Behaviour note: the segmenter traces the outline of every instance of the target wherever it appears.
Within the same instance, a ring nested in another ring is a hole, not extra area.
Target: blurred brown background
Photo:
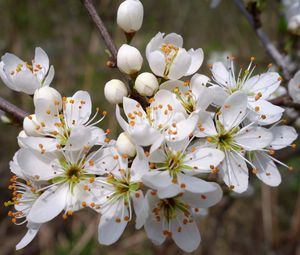
[[[95,28],[79,0],[0,0],[0,54],[12,52],[25,60],[32,60],[35,46],[41,46],[49,55],[50,63],[54,65],[56,73],[52,86],[56,88],[64,95],[70,95],[80,88],[91,92],[95,106],[106,110],[111,114],[104,120],[104,127],[112,129],[112,138],[116,138],[118,129],[114,116],[114,106],[108,105],[103,96],[103,86],[109,79],[119,77],[118,71],[106,68],[107,54]],[[300,192],[299,188],[300,174],[300,158],[297,150],[287,149],[279,157],[295,167],[293,173],[281,168],[283,182],[279,188],[270,188],[263,185],[252,176],[253,193],[245,197],[234,197],[226,195],[221,203],[210,210],[210,214],[200,220],[200,229],[202,233],[202,242],[199,248],[194,254],[212,255],[257,254],[300,254]],[[184,47],[202,47],[205,53],[205,62],[199,71],[208,74],[207,64],[210,58],[216,59],[224,51],[235,55],[239,65],[247,65],[251,56],[256,56],[257,72],[265,70],[270,61],[252,29],[231,0],[223,0],[217,9],[209,9],[209,1],[189,0],[142,0],[145,10],[144,25],[133,40],[133,44],[143,52],[148,41],[159,31],[168,33],[173,31],[180,34],[185,38]],[[162,247],[157,247],[147,240],[143,231],[135,231],[133,223],[128,227],[121,239],[115,244],[109,247],[100,246],[97,242],[97,234],[98,214],[85,210],[76,213],[71,219],[65,221],[60,217],[42,227],[36,239],[22,251],[15,252],[14,247],[26,231],[26,227],[13,225],[7,216],[8,209],[1,205],[0,214],[0,255],[15,254],[70,255],[83,254],[89,255],[100,254],[106,255],[123,254],[129,255],[140,254],[150,255],[155,254],[173,255],[183,253],[171,242],[166,242]],[[10,198],[8,187],[10,175],[8,164],[18,147],[16,137],[21,128],[0,123],[0,184],[1,204]],[[273,40],[277,40],[282,48],[286,48],[284,26],[277,1],[268,0],[262,17],[265,29]],[[121,0],[95,0],[94,3],[118,46],[125,42],[125,38],[116,24],[116,12]],[[11,91],[0,82],[0,95],[32,113],[32,101],[30,97]],[[146,60],[143,69],[148,70]]]

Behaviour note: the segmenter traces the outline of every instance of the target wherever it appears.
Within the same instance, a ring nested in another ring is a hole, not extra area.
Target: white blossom
[[[247,125],[241,125],[247,114],[247,95],[238,91],[228,97],[221,108],[216,114],[214,120],[212,119],[211,115],[205,112],[200,113],[198,128],[194,135],[201,137],[207,137],[207,143],[223,151],[225,155],[225,158],[221,164],[219,173],[229,188],[236,192],[241,193],[247,190],[248,184],[248,171],[247,162],[253,169],[257,168],[246,158],[248,152],[262,150],[272,142],[273,136],[271,132],[265,128],[258,126],[253,122]]]
[[[124,97],[123,103],[124,111],[129,122],[126,122],[120,114],[120,108],[116,106],[116,116],[119,123],[123,129],[137,145],[146,146],[152,145],[150,150],[153,151],[161,145],[163,141],[180,141],[188,137],[194,130],[197,123],[198,117],[196,114],[187,116],[186,112],[174,94],[166,90],[159,90],[151,100],[151,103],[146,113],[138,101]]]
[[[119,239],[128,223],[132,219],[134,210],[136,217],[136,228],[138,229],[143,226],[148,214],[148,207],[143,195],[142,188],[143,186],[141,178],[144,173],[148,170],[148,163],[144,156],[144,152],[140,147],[137,151],[137,155],[133,161],[131,167],[128,169],[128,159],[123,157],[113,147],[110,149],[114,150],[114,157],[118,163],[117,167],[106,176],[104,177],[99,177],[95,179],[95,184],[92,190],[96,200],[100,207],[101,216],[98,231],[98,239],[101,244],[109,245],[115,242]]]
[[[153,164],[150,172],[145,174],[143,178],[144,183],[149,187],[157,191],[158,197],[163,198],[172,197],[177,195],[182,192],[187,191],[195,193],[199,193],[208,192],[215,189],[215,186],[194,176],[198,174],[211,172],[217,168],[217,167],[224,158],[224,153],[218,149],[201,146],[194,146],[192,145],[188,146],[190,140],[186,139],[182,141],[174,143],[168,142],[160,148],[149,155],[149,162]]]
[[[92,108],[90,95],[84,91],[77,91],[72,97],[50,100],[43,98],[38,98],[35,102],[35,114],[27,116],[24,120],[23,127],[27,137],[18,137],[18,140],[25,146],[41,152],[53,151],[61,149],[76,150],[82,146],[81,139],[85,138],[85,141],[90,141],[90,145],[97,144],[105,144],[106,135],[103,130],[95,126],[97,124],[103,119],[103,117],[98,120],[93,122],[99,113],[99,109],[96,109],[95,115],[90,119]]]
[[[146,50],[146,56],[152,71],[155,74],[166,79],[177,80],[184,76],[187,76],[195,73],[199,69],[202,64],[204,56],[202,49],[200,48],[196,50],[192,49],[186,52],[186,49],[182,48],[183,44],[183,39],[180,35],[173,33],[166,35],[159,32],[148,44]]]
[[[213,95],[212,91],[206,85],[210,79],[206,75],[196,74],[189,80],[184,82],[179,80],[171,80],[167,81],[160,85],[160,89],[163,89],[171,91],[175,94],[177,98],[188,113],[197,112],[200,110],[206,110],[209,105],[213,102]]]
[[[52,65],[49,69],[49,59],[46,53],[38,46],[35,50],[35,56],[31,63],[25,62],[13,54],[9,53],[4,54],[1,59],[0,66],[0,76],[5,85],[11,89],[17,91],[23,92],[32,95],[39,88],[43,86],[49,86],[54,76],[54,69]]]
[[[192,252],[199,246],[201,239],[200,234],[195,219],[195,215],[199,214],[200,208],[207,208],[212,206],[220,201],[222,197],[222,191],[219,185],[215,183],[210,183],[214,188],[207,192],[199,193],[185,192],[170,198],[160,199],[155,191],[149,190],[146,195],[149,205],[149,216],[146,221],[144,227],[147,235],[154,244],[160,245],[168,238],[172,238],[173,240],[179,248],[186,252]]]
[[[70,151],[51,153],[46,153],[42,154],[36,151],[26,148],[21,148],[16,154],[10,166],[17,166],[18,171],[30,181],[38,182],[44,186],[35,191],[40,195],[33,203],[27,217],[27,221],[38,224],[47,222],[51,220],[64,210],[64,217],[71,215],[76,211],[86,206],[95,207],[96,205],[93,201],[93,196],[90,191],[97,174],[102,175],[109,172],[115,168],[116,164],[112,154],[110,152],[109,148],[100,148],[95,151],[91,151],[91,147],[82,139],[82,149],[78,151]]]
[[[296,140],[298,136],[296,130],[292,127],[284,125],[282,126],[274,126],[269,129],[273,136],[273,139],[268,147],[266,151],[255,151],[250,154],[250,158],[255,167],[254,174],[262,181],[266,184],[272,186],[278,186],[281,182],[281,176],[276,164],[278,164],[292,170],[292,168],[278,160],[274,157],[275,151],[289,146]]]
[[[233,61],[230,57],[228,68],[223,63],[219,62],[212,64],[211,71],[213,76],[213,80],[211,88],[214,95],[214,103],[219,106],[223,104],[227,97],[237,91],[243,91],[247,96],[247,103],[248,113],[247,117],[252,121],[256,120],[259,124],[264,125],[272,124],[280,119],[283,113],[284,109],[269,102],[268,100],[271,94],[276,91],[279,86],[282,79],[278,73],[269,71],[269,72],[264,73],[251,77],[255,67],[252,67],[252,60],[251,62],[246,70],[240,72],[236,78]]]

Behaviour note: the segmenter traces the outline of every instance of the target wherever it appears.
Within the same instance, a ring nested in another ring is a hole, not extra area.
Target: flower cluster
[[[289,146],[293,147],[297,134],[293,127],[283,125],[281,120],[284,109],[271,103],[270,99],[278,89],[282,80],[279,74],[269,70],[263,74],[254,75],[253,57],[247,68],[236,73],[233,57],[229,57],[226,63],[217,62],[210,65],[211,77],[198,73],[204,58],[203,49],[184,49],[181,35],[158,33],[147,45],[145,53],[149,68],[148,72],[141,72],[144,63],[142,55],[138,49],[128,44],[119,47],[116,66],[131,80],[131,89],[122,81],[114,79],[106,83],[103,93],[109,102],[116,105],[116,117],[123,131],[116,140],[107,139],[110,130],[105,131],[97,126],[107,114],[97,108],[92,116],[92,103],[88,91],[78,91],[71,97],[62,97],[58,91],[49,87],[54,74],[53,67],[49,68],[49,60],[42,48],[36,48],[35,59],[29,64],[8,53],[2,57],[0,73],[2,80],[9,88],[33,95],[35,112],[24,119],[23,128],[18,137],[19,148],[10,164],[11,171],[14,175],[11,180],[12,199],[5,204],[15,207],[9,214],[15,224],[27,223],[28,232],[17,246],[17,250],[25,247],[36,235],[41,225],[55,218],[60,214],[66,219],[81,208],[90,208],[101,215],[98,231],[98,239],[101,244],[110,245],[120,238],[129,221],[134,219],[137,230],[143,227],[150,240],[159,246],[169,237],[184,251],[190,252],[195,250],[201,241],[196,221],[203,211],[221,201],[223,193],[218,183],[206,181],[209,176],[216,176],[234,192],[241,193],[247,191],[249,174],[252,173],[269,186],[278,186],[282,180],[277,165],[292,168],[275,158],[275,151]],[[141,26],[143,15],[143,7],[139,0],[126,0],[119,7],[117,22],[131,42],[133,35]],[[291,81],[290,89],[299,90]],[[142,102],[139,98],[147,99]]]

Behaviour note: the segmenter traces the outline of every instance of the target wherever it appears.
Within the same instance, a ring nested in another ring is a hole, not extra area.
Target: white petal
[[[284,125],[282,126],[276,126],[271,128],[270,131],[271,131],[273,135],[273,139],[271,143],[270,148],[275,149],[273,150],[278,150],[286,147],[296,140],[298,136],[297,132],[294,127],[286,126],[288,125]]]
[[[158,50],[160,50],[160,48],[163,43],[163,39],[164,33],[158,32],[151,40],[147,45],[146,50],[146,56],[149,62],[150,62],[149,60],[149,56],[151,52]]]
[[[156,245],[160,245],[165,241],[165,237],[163,234],[163,230],[162,221],[158,221],[156,220],[151,212],[151,211],[155,206],[158,201],[159,201],[156,195],[152,195],[151,192],[151,190],[148,190],[146,197],[150,209],[150,213],[151,213],[147,219],[144,226],[145,230],[146,233],[149,239]]]
[[[235,87],[236,83],[235,81],[228,70],[227,69],[222,62],[217,62],[213,64],[212,67],[211,71],[215,80],[220,84],[224,85],[226,87]]]
[[[200,48],[196,50],[192,49],[191,49],[187,52],[190,54],[191,58],[191,63],[189,68],[186,74],[184,75],[187,76],[193,74],[199,69],[203,62],[204,56],[203,50]]]
[[[149,172],[149,166],[147,158],[144,153],[144,150],[140,147],[137,146],[137,154],[135,158],[132,163],[131,168],[131,181],[134,182],[140,182],[142,178],[142,176]]]
[[[126,207],[124,206],[123,201],[119,201],[111,205],[111,207],[110,212],[114,212],[112,214],[108,213],[103,214],[100,220],[98,231],[98,240],[100,244],[109,245],[114,243],[119,239],[127,225],[127,221],[123,218],[126,216],[128,217],[128,211]],[[119,221],[120,219],[120,222],[116,222]]]
[[[54,77],[55,71],[53,66],[51,66],[45,79],[43,83],[43,86],[49,86],[51,83]]]
[[[171,183],[170,185],[163,188],[159,188],[157,192],[157,196],[162,199],[167,198],[173,197],[177,195],[182,191],[180,187],[179,186],[179,185]]]
[[[66,144],[65,147],[66,150],[73,151],[79,150],[86,146],[90,144],[94,144],[94,141],[91,140],[95,137],[92,136],[92,130],[88,127],[80,125],[81,126],[75,126],[71,131],[70,135]]]
[[[270,144],[273,139],[273,136],[271,132],[264,128],[260,127],[252,127],[245,129],[243,132],[239,133],[234,137],[234,141],[241,146],[247,151],[249,151],[261,149],[266,147]]]
[[[179,173],[177,176],[178,185],[180,186],[183,191],[186,190],[193,193],[203,193],[210,192],[216,189],[214,185],[213,185],[209,182],[204,181],[197,177],[194,177]],[[184,186],[184,187],[182,186],[183,184]]]
[[[221,123],[226,131],[230,131],[233,128],[239,125],[245,117],[246,113],[247,105],[247,95],[243,93],[239,92],[236,92],[227,98],[222,107],[220,111],[219,119]]]
[[[8,78],[7,75],[4,70],[4,63],[2,60],[0,63],[0,76],[5,85],[11,89],[16,91],[20,91],[19,90],[11,80],[11,79]]]
[[[172,179],[168,172],[169,171],[159,171],[153,170],[148,173],[144,175],[142,179],[145,184],[151,188],[155,189],[162,188],[166,187],[172,184]]]
[[[228,187],[232,188],[232,190],[238,193],[241,193],[247,190],[248,186],[248,169],[246,164],[244,160],[239,157],[231,152],[227,152],[227,154],[222,164],[221,163],[221,168],[219,173],[223,178],[224,182],[226,183]]]
[[[150,154],[148,160],[150,161],[148,162],[157,163],[165,162],[166,158],[166,156],[165,151],[161,148],[158,149],[154,151]]]
[[[209,172],[211,171],[211,167],[217,167],[224,158],[224,153],[221,151],[217,149],[204,147],[195,147],[191,146],[190,148],[194,148],[196,150],[192,152],[192,151],[189,150],[184,160],[184,164],[192,167],[195,172],[201,171],[199,172]],[[187,172],[189,171],[188,169]]]
[[[267,101],[263,99],[260,99],[260,100],[253,102],[249,102],[249,108],[256,113],[261,116],[262,115],[266,115],[267,119],[269,114],[271,116],[279,114],[284,112],[284,109],[281,107],[274,105]]]
[[[202,111],[200,110],[198,113],[199,120],[198,121],[198,127],[195,129],[194,134],[197,137],[202,137],[213,136],[217,135],[217,133],[214,122],[212,116],[208,112]]]
[[[161,90],[167,90],[173,92],[175,88],[177,88],[181,91],[187,91],[188,89],[185,85],[184,87],[184,82],[180,80],[169,80],[165,82],[160,85],[159,88]]]
[[[197,249],[199,245],[201,240],[199,231],[196,222],[194,221],[190,223],[184,224],[179,224],[178,220],[179,221],[183,222],[183,217],[171,221],[171,226],[172,238],[176,244],[179,248],[186,252],[192,252]],[[180,228],[180,231],[177,230]]]
[[[54,218],[65,209],[66,203],[67,195],[69,191],[69,184],[67,183],[60,186],[54,186],[48,189],[36,200],[31,209],[27,217],[28,220],[35,223],[44,223],[49,221],[53,219]]]
[[[148,204],[144,197],[143,192],[140,190],[138,190],[131,196],[133,203],[135,213],[136,217],[136,229],[140,229],[145,223],[146,220],[148,216],[149,211]]]
[[[279,74],[275,72],[269,72],[251,77],[244,85],[243,88],[244,91],[248,91],[254,93],[255,95],[260,92],[261,94],[262,92],[262,97],[260,98],[264,99],[268,98],[279,86],[281,82],[281,80]]]
[[[281,182],[281,177],[280,172],[279,172],[277,167],[273,161],[266,153],[262,152],[255,152],[253,158],[253,163],[257,169],[257,171],[256,176],[262,181],[266,184],[270,186],[278,186]]]
[[[119,105],[116,105],[116,117],[119,124],[123,130],[127,132],[129,130],[129,126],[128,124],[121,115],[120,110],[120,109]]]
[[[213,103],[218,106],[222,106],[229,95],[222,87],[214,85],[214,86],[209,87],[210,90],[212,90],[213,98]]]
[[[54,170],[51,166],[51,162],[55,159],[52,155],[46,155],[36,151],[24,148],[23,148],[18,151],[18,153],[16,159],[18,163],[22,170],[23,174],[33,179],[42,180],[48,180],[54,177]]]
[[[19,142],[20,142],[25,146],[27,147],[41,152],[41,145],[43,145],[42,148],[46,152],[52,152],[57,150],[57,145],[59,145],[56,139],[55,138],[37,137],[18,137]]]
[[[25,93],[30,95],[34,94],[35,90],[41,87],[41,85],[39,81],[37,79],[35,75],[33,75],[33,73],[27,69],[23,69],[25,70],[22,70],[13,77],[13,81],[16,87],[21,91]]]
[[[189,205],[194,208],[208,208],[216,204],[222,199],[223,193],[223,192],[221,188],[217,183],[211,182],[210,181],[210,185],[214,188],[210,189],[212,190],[207,192],[195,193],[187,192],[183,193],[182,198]]]
[[[39,227],[34,229],[32,228],[28,228],[28,230],[24,237],[21,240],[16,246],[16,250],[18,250],[22,249],[28,245],[35,237],[37,234],[39,230]]]
[[[150,68],[155,75],[162,77],[164,76],[165,65],[166,65],[165,61],[165,57],[162,52],[158,51],[154,51],[156,52],[151,52],[149,55],[148,60]]]
[[[187,72],[192,62],[192,58],[189,54],[185,49],[180,48],[175,58],[170,67],[170,72],[169,70],[168,78],[172,80],[177,80],[184,76]]]
[[[35,50],[35,56],[34,61],[35,59],[35,64],[39,64],[44,68],[45,72],[47,72],[49,68],[49,60],[48,56],[45,51],[41,48],[40,47],[36,47]]]
[[[128,117],[129,114],[131,114],[137,118],[138,117],[142,119],[144,119],[146,118],[146,114],[145,112],[139,103],[135,100],[131,99],[127,97],[124,97],[123,100],[123,106],[126,117]],[[134,114],[135,112],[139,112],[143,115],[141,117],[137,116]]]
[[[163,42],[166,44],[172,44],[177,47],[181,48],[183,45],[183,39],[181,35],[175,33],[172,33],[168,34],[164,37]]]
[[[166,139],[169,141],[180,141],[187,138],[188,137],[193,133],[198,122],[198,115],[196,114],[191,114],[188,118],[180,121],[176,123],[176,129],[177,133],[174,135],[173,133],[172,135],[166,134]]]
[[[65,105],[64,116],[65,114],[65,119],[67,123],[68,127],[72,127],[75,125],[85,124],[88,120],[91,114],[92,106],[91,99],[89,93],[85,91],[77,91],[71,98],[67,98]]]

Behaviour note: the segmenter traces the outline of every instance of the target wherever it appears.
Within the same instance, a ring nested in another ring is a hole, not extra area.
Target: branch
[[[244,15],[255,31],[260,40],[265,48],[267,52],[276,64],[281,68],[284,79],[288,81],[289,80],[291,79],[291,75],[289,71],[286,66],[286,64],[284,60],[284,57],[274,45],[271,41],[267,34],[262,29],[260,20],[258,15],[254,15],[247,10],[244,5],[243,0],[234,0],[235,4]]]
[[[6,113],[10,116],[16,121],[20,124],[22,124],[25,117],[29,115],[30,114],[26,112],[19,108],[13,104],[5,100],[4,98],[0,97],[0,110],[4,111]]]
[[[112,59],[116,64],[117,54],[118,50],[107,30],[102,20],[98,14],[92,2],[92,0],[81,0],[87,11],[90,16],[98,29],[99,32],[107,47],[110,52],[113,59]]]
[[[293,108],[298,111],[300,111],[300,104],[296,103],[295,104],[289,96],[281,96],[279,97],[278,97],[274,99],[270,100],[271,103],[275,105],[289,107],[289,108]]]

